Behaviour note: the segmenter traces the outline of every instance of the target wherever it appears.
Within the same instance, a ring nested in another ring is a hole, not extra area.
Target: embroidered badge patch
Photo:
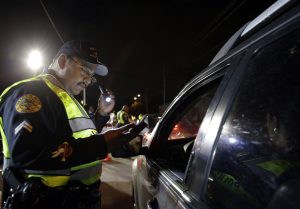
[[[57,150],[53,152],[52,153],[52,158],[60,157],[62,162],[65,162],[67,157],[68,157],[72,154],[73,150],[73,148],[66,142],[65,141],[62,145],[58,146]]]
[[[32,113],[37,112],[41,109],[42,105],[42,104],[39,98],[36,96],[32,94],[26,94],[24,95],[18,99],[17,104],[16,102],[15,109],[20,113]]]

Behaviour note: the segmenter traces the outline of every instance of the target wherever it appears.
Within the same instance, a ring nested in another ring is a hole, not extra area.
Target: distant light
[[[134,97],[134,100],[137,100],[137,97]]]
[[[175,132],[177,130],[179,126],[177,125],[179,124],[176,124],[173,129]]]
[[[82,99],[81,102],[82,106],[84,103],[84,101]]]
[[[140,93],[139,95],[138,93],[137,97],[141,97]]]
[[[36,71],[40,68],[42,67],[42,57],[41,53],[37,50],[32,50],[34,51],[31,51],[27,60],[27,64],[29,68],[35,71]]]

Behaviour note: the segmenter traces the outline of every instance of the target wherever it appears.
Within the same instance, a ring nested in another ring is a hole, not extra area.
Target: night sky
[[[148,98],[149,113],[158,112],[158,106],[163,104],[165,94],[165,103],[170,102],[189,80],[206,67],[217,52],[231,35],[247,22],[251,20],[275,1],[235,0],[179,0],[173,1],[125,0],[121,1],[109,0],[42,0],[63,40],[80,39],[87,40],[95,44],[100,53],[100,59],[109,68],[109,75],[98,79],[100,84],[113,91],[116,96],[116,110],[124,104],[131,104],[133,97],[138,93],[142,95],[142,99]],[[25,60],[30,49],[38,49],[42,51],[46,68],[47,67],[62,43],[50,22],[39,0],[16,1],[12,0],[2,2],[0,10],[0,35],[1,39],[0,66],[0,88],[1,92],[6,87],[16,81],[27,78],[34,74],[26,67]],[[98,86],[92,86],[87,88],[87,100],[89,104],[94,104],[99,96]],[[165,75],[165,81],[166,91],[163,90],[163,75]]]

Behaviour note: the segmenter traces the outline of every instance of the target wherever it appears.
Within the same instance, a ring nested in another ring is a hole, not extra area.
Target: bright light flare
[[[42,57],[41,53],[37,50],[32,50],[34,51],[31,51],[28,57],[27,62],[28,67],[33,70],[36,71],[40,68],[41,68],[42,64]]]
[[[111,102],[112,101],[111,97],[106,97],[105,100],[107,103]]]
[[[238,142],[238,140],[232,137],[231,137],[227,140],[229,140],[229,143],[234,144]]]

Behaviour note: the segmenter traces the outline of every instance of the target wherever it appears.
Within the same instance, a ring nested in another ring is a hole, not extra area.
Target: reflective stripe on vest
[[[7,138],[4,132],[4,127],[2,119],[2,117],[0,117],[0,130],[2,139],[3,153],[4,157],[6,158],[10,158],[10,154],[8,145],[7,140]],[[38,80],[40,79],[38,75],[37,77],[32,77],[34,78],[27,79],[17,82],[10,86],[5,89],[0,96],[0,106],[1,104],[4,96],[8,91],[14,87],[23,83],[31,81]]]
[[[263,169],[272,173],[273,174],[277,177],[278,177],[283,173],[289,169],[293,167],[298,167],[300,166],[300,162],[299,161],[295,161],[277,160],[272,160],[268,161],[256,164],[259,167]]]
[[[1,97],[6,93],[13,87],[19,84],[35,80],[43,80],[50,89],[59,97],[63,104],[65,108],[69,121],[70,126],[73,133],[72,135],[75,139],[86,138],[92,135],[98,134],[93,121],[89,117],[85,110],[75,98],[70,95],[64,90],[52,83],[48,78],[53,75],[42,75],[33,78],[24,80],[16,83],[4,91]],[[99,180],[101,173],[101,162],[102,161],[98,160],[93,162],[81,165],[67,169],[51,171],[25,170],[26,176],[27,178],[34,177],[40,177],[44,184],[50,187],[62,186],[66,184],[69,180],[78,180],[87,185],[94,183]],[[9,158],[10,154],[9,153],[4,157]],[[8,152],[8,147],[6,144],[6,149]],[[56,175],[58,176],[53,176],[53,174]]]
[[[73,137],[76,139],[80,138],[84,138],[88,137],[97,133],[95,126],[93,122],[89,117],[84,108],[80,105],[78,101],[70,95],[64,90],[55,85],[49,80],[45,76],[44,80],[47,85],[60,99],[63,103],[69,120],[69,123],[73,133]]]
[[[46,185],[50,187],[55,187],[62,186],[66,185],[69,181],[79,181],[84,184],[87,185],[93,184],[93,183],[97,182],[100,178],[102,170],[102,167],[100,163],[93,162],[91,166],[90,167],[82,168],[79,170],[77,170],[71,174],[70,172],[74,169],[54,170],[45,171],[31,170],[24,170],[26,179],[27,178],[36,177],[40,178],[42,182]],[[64,175],[61,174],[65,171]]]
[[[7,139],[5,134],[4,132],[4,128],[2,120],[2,117],[0,117],[0,130],[2,139],[3,153],[4,157],[6,158],[10,158],[10,153],[8,147]]]
[[[124,111],[121,111],[117,113],[117,119],[119,124],[125,124],[125,121],[123,119],[123,115],[126,114]]]
[[[38,76],[36,77],[35,77],[27,79],[17,82],[10,86],[5,89],[0,96],[0,102],[2,102],[2,97],[12,88],[22,83],[23,83],[36,80],[40,80],[40,77],[42,76]]]

